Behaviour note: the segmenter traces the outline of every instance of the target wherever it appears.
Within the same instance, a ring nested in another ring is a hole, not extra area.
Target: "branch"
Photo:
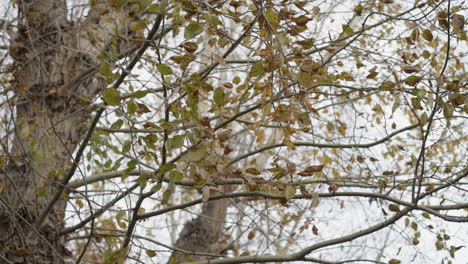
[[[406,207],[407,208],[420,210],[441,218],[448,221],[449,220],[455,222],[468,222],[468,217],[445,216],[437,212],[430,206],[415,205],[411,203],[383,194],[377,193],[355,192],[337,192],[333,193],[318,193],[319,198],[344,197],[358,197],[375,198],[389,201]],[[266,192],[237,192],[210,196],[208,201],[244,197],[256,197],[265,199],[286,200],[286,196],[282,195],[265,193]],[[168,207],[158,210],[138,215],[137,219],[140,220],[164,214],[169,212],[187,208],[203,203],[202,198],[185,203]],[[312,199],[311,195],[296,195],[290,199]],[[459,209],[467,208],[468,203],[458,204]],[[439,210],[444,207],[438,206]]]
[[[397,130],[378,140],[373,142],[361,144],[326,144],[322,143],[300,142],[293,142],[294,145],[299,147],[304,146],[308,147],[327,148],[339,148],[343,149],[348,148],[368,148],[384,143],[391,138],[405,131],[410,130],[419,126],[419,124],[416,124]],[[264,147],[238,157],[232,160],[228,164],[228,166],[248,157],[268,150],[276,148],[288,146],[283,143],[278,143],[280,144],[275,144]]]

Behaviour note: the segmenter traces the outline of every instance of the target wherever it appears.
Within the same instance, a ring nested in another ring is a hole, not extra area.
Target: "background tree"
[[[2,151],[0,158],[0,259],[6,263],[62,263],[68,260],[85,263],[160,262],[232,263],[304,261],[322,263],[364,262],[377,263],[456,261],[466,252],[466,214],[467,138],[465,134],[468,109],[466,61],[467,43],[465,24],[466,8],[463,1],[433,1],[410,3],[387,1],[229,1],[170,1],[130,0],[104,1],[22,0],[4,4],[1,70]]]

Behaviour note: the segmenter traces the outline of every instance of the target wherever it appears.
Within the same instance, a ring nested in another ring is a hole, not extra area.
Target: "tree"
[[[432,1],[402,4],[391,1],[322,1],[187,1],[114,0],[110,1],[17,0],[4,6],[1,77],[2,149],[0,160],[0,257],[2,263],[99,263],[148,262],[247,263],[300,261],[322,263],[346,262],[397,263],[413,260],[423,264],[439,258],[452,262],[463,252],[463,236],[453,231],[466,221],[467,138],[465,134],[468,108],[466,61],[467,42],[463,1]],[[435,249],[444,255],[432,255]]]

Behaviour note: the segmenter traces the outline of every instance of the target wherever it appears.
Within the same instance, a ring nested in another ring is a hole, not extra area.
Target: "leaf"
[[[250,233],[249,231],[247,238],[249,239],[247,240],[252,240],[255,236],[255,232],[251,231]]]
[[[284,193],[286,200],[290,200],[291,199],[295,196],[296,192],[296,188],[293,186],[289,185],[286,187],[285,194]]]
[[[116,1],[111,1],[111,2],[115,8],[119,9],[123,7],[123,6],[129,2],[129,0],[114,0]]]
[[[142,98],[146,96],[150,91],[148,90],[144,90],[146,91],[138,91],[132,94],[132,97],[135,98]]]
[[[312,166],[308,166],[301,172],[297,174],[304,177],[308,176],[312,176],[314,173],[318,172],[321,172],[323,169],[324,165],[316,165]]]
[[[452,32],[454,34],[456,34],[463,31],[465,22],[465,17],[462,15],[458,14],[454,14],[451,19],[452,29],[453,27]]]
[[[435,244],[437,250],[441,250],[444,249],[444,244],[443,240],[437,240]]]
[[[185,29],[184,34],[184,38],[187,39],[191,39],[203,32],[203,26],[200,24],[195,22],[191,22]]]
[[[172,163],[167,163],[163,165],[162,165],[157,173],[161,175],[164,174],[169,171],[175,168],[176,166]]]
[[[143,21],[139,20],[141,21],[135,21],[131,22],[129,28],[134,31],[139,31],[145,29],[146,25]]]
[[[200,149],[195,149],[188,152],[190,153],[187,153],[186,157],[189,161],[196,162],[201,160],[207,156],[208,154],[207,150],[204,148],[198,148]]]
[[[112,77],[113,73],[112,75],[112,68],[110,64],[109,63],[106,63],[102,64],[99,68],[99,72],[104,76],[108,77]]]
[[[198,48],[198,44],[194,42],[188,41],[190,42],[186,42],[181,45],[181,47],[183,47],[187,52],[191,53],[195,52]]]
[[[389,264],[399,264],[402,262],[400,260],[396,259],[391,259],[389,262]]]
[[[312,231],[314,235],[318,235],[318,228],[314,225],[313,224]]]
[[[146,250],[146,252],[147,256],[151,258],[156,256],[157,255],[155,251],[151,250]]]
[[[454,108],[451,103],[447,103],[445,104],[444,105],[443,110],[443,114],[445,118],[449,118],[453,117]]]
[[[278,13],[273,9],[272,8],[268,8],[267,10],[266,8],[265,15],[266,19],[272,24],[275,25],[279,23],[280,21]]]
[[[354,12],[355,12],[357,16],[361,16],[363,11],[363,6],[360,4],[354,8]]]
[[[354,33],[354,31],[351,26],[347,25],[342,25],[343,32],[348,35],[353,35]]]
[[[122,148],[121,152],[124,154],[128,153],[130,151],[131,147],[131,145],[132,141],[130,140],[126,140],[123,145]]]
[[[157,70],[161,73],[159,74],[165,75],[169,75],[173,74],[173,72],[171,68],[165,64],[158,64],[157,66]]]
[[[382,83],[380,87],[379,88],[384,91],[389,91],[393,88],[395,87],[395,83],[394,83],[390,81],[385,81],[387,82]]]
[[[113,88],[105,88],[103,91],[103,98],[104,102],[108,105],[115,106],[120,105],[120,100],[121,100],[119,91],[117,89]]]
[[[420,117],[420,124],[423,125],[427,124],[429,118],[428,117],[427,113],[425,111]]]
[[[151,14],[156,14],[160,13],[160,11],[159,4],[153,4],[149,6],[146,12],[147,12]]]
[[[431,31],[427,29],[426,29],[422,31],[424,32],[423,33],[422,36],[425,40],[429,42],[433,40],[433,35]]]
[[[426,212],[424,212],[423,211],[422,216],[427,219],[431,219],[430,215]]]
[[[406,84],[410,86],[416,86],[416,84],[420,82],[422,78],[418,76],[413,75],[406,78],[405,83]]]
[[[110,128],[113,129],[120,129],[122,126],[124,122],[122,119],[119,119],[113,123]]]
[[[264,70],[263,61],[257,61],[252,67],[250,71],[250,76],[255,77],[262,75],[264,72]]]
[[[420,69],[419,68],[414,66],[406,65],[407,66],[403,66],[402,69],[405,73],[415,73],[420,71]]]
[[[400,210],[398,205],[396,204],[389,204],[388,207],[389,210],[396,213],[401,213],[401,210]]]
[[[214,93],[213,96],[213,100],[217,106],[223,106],[225,103],[225,96],[224,89],[222,88],[217,88]]]
[[[262,173],[255,168],[247,168],[245,171],[246,173],[254,175],[259,175]]]

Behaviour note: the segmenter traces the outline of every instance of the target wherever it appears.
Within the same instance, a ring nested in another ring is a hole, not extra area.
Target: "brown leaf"
[[[183,47],[186,51],[191,53],[195,52],[198,48],[198,44],[194,42],[186,42],[182,44],[181,47]]]
[[[247,168],[245,171],[246,173],[254,175],[259,175],[262,173],[255,168]]]
[[[455,34],[463,31],[464,27],[465,19],[463,15],[455,14],[453,15],[452,16],[451,22],[453,29],[452,33],[453,32]]]
[[[309,166],[305,168],[306,169],[301,172],[297,174],[304,177],[308,176],[312,176],[314,173],[318,172],[321,172],[323,169],[324,165],[312,165],[314,166]]]
[[[401,213],[401,210],[400,210],[398,205],[396,204],[389,204],[388,207],[389,210],[393,212],[400,213]]]
[[[318,235],[318,229],[315,225],[312,227],[312,231],[314,235]]]

